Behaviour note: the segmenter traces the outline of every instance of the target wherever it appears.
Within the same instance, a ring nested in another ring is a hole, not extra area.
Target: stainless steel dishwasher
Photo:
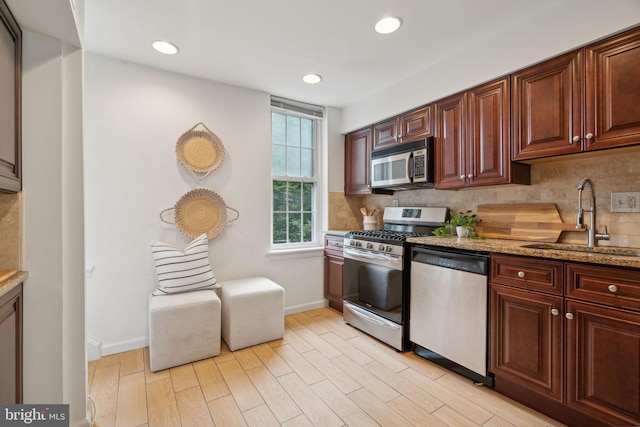
[[[431,246],[415,245],[411,247],[409,333],[414,353],[468,377],[479,383],[493,387],[493,377],[488,375],[487,335],[488,327],[488,284],[489,254],[485,252],[476,252]]]

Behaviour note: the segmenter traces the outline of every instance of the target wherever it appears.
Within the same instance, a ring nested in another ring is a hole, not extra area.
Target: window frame
[[[313,128],[313,146],[312,150],[313,160],[312,164],[314,177],[296,177],[273,175],[273,165],[271,170],[271,181],[270,186],[271,190],[270,205],[270,246],[273,251],[283,251],[301,249],[317,248],[322,246],[321,231],[322,217],[321,212],[322,200],[321,196],[323,187],[322,182],[321,163],[322,125],[322,117],[314,114],[306,114],[302,112],[272,105],[270,109],[270,115],[272,128],[271,139],[272,154],[271,157],[271,166],[273,161],[273,113],[279,113],[288,116],[298,117],[311,120]],[[274,242],[274,198],[273,183],[279,181],[299,183],[313,183],[312,204],[312,235],[310,241],[278,243]]]

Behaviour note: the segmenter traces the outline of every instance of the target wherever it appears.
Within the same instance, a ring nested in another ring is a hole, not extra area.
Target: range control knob
[[[373,244],[371,243],[367,243],[366,246],[367,249],[371,249],[373,248]]]
[[[393,250],[392,246],[386,246],[386,252],[392,252],[392,248]]]
[[[349,243],[350,246],[355,246],[356,243],[355,240],[350,240]]]
[[[385,245],[381,244],[380,244],[378,248],[379,251],[384,251],[385,249]]]

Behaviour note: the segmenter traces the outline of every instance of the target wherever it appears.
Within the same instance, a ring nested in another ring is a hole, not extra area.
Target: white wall
[[[220,193],[227,205],[240,211],[240,220],[230,223],[221,235],[210,241],[210,260],[218,281],[263,274],[285,287],[285,307],[291,312],[324,306],[322,250],[300,255],[270,255],[270,98],[268,94],[157,70],[88,53],[85,59],[85,132],[84,136],[86,265],[93,272],[87,279],[87,328],[90,338],[101,342],[104,355],[147,345],[147,299],[156,282],[150,254],[150,241],[155,239],[183,247],[190,241],[173,226],[162,223],[158,214],[164,209],[173,207],[183,194],[199,185]],[[180,135],[201,121],[222,140],[227,152],[222,166],[201,182],[196,179],[176,160],[175,145]]]
[[[509,30],[486,40],[478,40],[461,52],[453,52],[449,58],[399,83],[383,89],[379,93],[343,109],[342,122],[342,132],[346,133],[413,108],[472,87],[591,42],[640,23],[640,0],[618,0],[604,2],[600,0],[557,0],[543,15],[531,16],[527,22],[514,22]],[[429,43],[446,42],[446,34],[434,34],[425,39],[424,56],[429,54]],[[456,31],[454,21],[450,31]]]
[[[25,31],[23,50],[23,143],[24,247],[23,267],[29,274],[24,286],[24,403],[70,403],[71,425],[88,425],[86,418],[86,374],[84,304],[82,162],[82,52],[56,39]]]

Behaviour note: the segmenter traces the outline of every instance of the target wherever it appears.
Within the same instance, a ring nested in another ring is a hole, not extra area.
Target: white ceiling
[[[220,0],[6,0],[22,27],[53,36],[79,47],[81,39],[86,51],[192,76],[262,91],[276,95],[326,106],[344,107],[366,103],[372,98],[386,98],[385,89],[402,81],[406,86],[437,68],[440,63],[466,63],[454,60],[476,51],[481,57],[503,60],[492,49],[498,39],[509,41],[523,29],[525,36],[523,51],[540,51],[535,40],[542,34],[573,47],[572,35],[588,26],[595,37],[602,36],[597,29],[607,22],[607,13],[618,7],[617,20],[626,9],[631,26],[640,14],[640,0],[617,0],[611,3],[595,0]],[[372,28],[378,19],[388,15],[400,16],[405,23],[398,32],[386,36],[375,33]],[[151,48],[151,42],[158,39],[170,40],[180,46],[181,52],[174,56],[161,55]],[[313,86],[302,83],[301,76],[311,72],[322,74],[323,82]],[[580,17],[583,10],[585,19],[567,20],[567,14]],[[555,55],[564,48],[551,49]],[[514,43],[524,42],[516,37]]]
[[[321,105],[341,107],[350,105],[410,76],[469,46],[506,30],[510,27],[566,0],[304,0],[85,0],[84,47],[86,51],[180,73],[267,92],[276,95]],[[400,16],[405,23],[398,32],[386,36],[375,33],[373,27],[377,19],[387,15]],[[182,49],[177,56],[164,56],[151,49],[151,42],[158,39],[172,41]],[[303,83],[300,77],[309,72],[322,74],[322,82],[313,86]]]

